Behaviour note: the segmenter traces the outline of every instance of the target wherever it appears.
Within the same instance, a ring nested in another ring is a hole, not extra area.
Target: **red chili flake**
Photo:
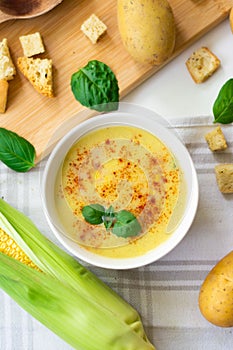
[[[68,194],[72,194],[73,192],[73,188],[69,186],[67,186],[66,185],[65,190]]]
[[[149,199],[149,201],[151,204],[155,204],[156,202],[154,197],[153,197]]]
[[[152,158],[151,161],[152,165],[157,165],[158,164],[158,160],[156,158]]]
[[[78,176],[75,176],[73,180],[76,185],[78,185],[79,181],[79,180]]]

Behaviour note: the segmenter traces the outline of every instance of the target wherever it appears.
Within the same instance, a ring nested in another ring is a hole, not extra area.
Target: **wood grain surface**
[[[154,74],[166,64],[199,38],[226,18],[233,4],[233,0],[169,0],[176,20],[177,35],[174,55],[160,67],[149,66],[135,63],[123,47],[117,27],[117,1],[107,0],[103,1],[95,0],[63,0],[63,2],[54,9],[46,14],[32,19],[23,19],[13,20],[0,24],[0,40],[7,37],[12,57],[15,63],[18,57],[23,55],[19,40],[19,36],[40,31],[47,51],[41,57],[52,58],[54,66],[54,81],[55,97],[50,99],[37,93],[18,70],[14,80],[10,81],[7,110],[5,114],[0,115],[0,126],[16,132],[28,139],[36,148],[38,160],[46,155],[54,145],[73,125],[70,121],[75,114],[79,113],[79,117],[75,119],[75,124],[93,116],[93,112],[79,104],[74,98],[70,88],[70,76],[81,67],[87,64],[89,60],[96,59],[108,64],[116,75],[119,82],[121,98],[131,91],[141,83]],[[81,25],[94,12],[108,27],[107,32],[95,46],[84,35],[80,29]]]

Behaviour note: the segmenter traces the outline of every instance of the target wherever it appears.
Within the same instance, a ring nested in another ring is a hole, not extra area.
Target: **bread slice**
[[[212,53],[207,47],[201,47],[201,48],[192,53],[192,54],[188,59],[186,62],[186,65],[191,76],[196,83],[201,83],[207,80],[219,67],[221,63],[217,56]]]
[[[94,14],[93,14],[82,24],[81,28],[82,32],[90,39],[93,44],[95,44],[98,40],[105,32],[107,30],[107,26]]]
[[[40,34],[41,33],[37,32],[35,33],[22,36],[19,37],[20,42],[23,50],[24,56],[30,57],[41,53],[44,53],[45,51],[44,45]]]
[[[40,93],[44,95],[49,97],[53,97],[53,87],[52,64],[52,60],[50,59],[31,58],[25,57],[19,57],[17,61],[18,66],[23,75],[29,80],[35,89]]]
[[[5,112],[7,103],[8,89],[9,84],[8,81],[3,79],[4,80],[0,80],[0,113],[4,113]]]
[[[4,38],[0,43],[0,80],[9,80],[13,79],[15,74],[16,74],[16,70],[11,58],[8,46],[8,43],[6,38]]]

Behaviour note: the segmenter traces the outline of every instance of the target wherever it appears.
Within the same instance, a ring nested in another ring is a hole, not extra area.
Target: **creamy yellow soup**
[[[146,253],[168,239],[182,218],[186,199],[185,183],[182,170],[171,152],[157,137],[146,131],[138,128],[127,126],[112,126],[92,131],[81,137],[71,148],[66,156],[58,174],[55,191],[57,209],[66,235],[85,249],[100,255],[117,258],[135,257]],[[125,238],[116,236],[111,230],[106,230],[103,224],[93,225],[86,222],[81,212],[84,206],[97,203],[106,208],[113,207],[115,211],[126,210],[132,213],[137,219],[141,226],[141,231],[136,235]]]

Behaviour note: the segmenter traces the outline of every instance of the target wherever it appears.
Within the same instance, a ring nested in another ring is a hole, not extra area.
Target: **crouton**
[[[81,28],[82,32],[90,39],[93,44],[97,43],[97,42],[102,35],[106,32],[107,28],[107,26],[94,14],[93,14],[82,24]]]
[[[226,163],[224,164],[220,164],[215,166],[215,170],[216,178],[219,189],[222,193],[233,193],[233,163]]]
[[[38,32],[35,33],[22,36],[19,37],[20,42],[23,50],[24,56],[29,57],[42,53],[46,52],[44,46],[40,33]]]
[[[207,47],[201,47],[201,48],[192,53],[192,55],[187,59],[186,64],[187,68],[192,78],[195,82],[195,83],[199,84],[207,80],[219,67],[221,63],[217,56],[212,53]]]
[[[227,147],[227,143],[224,135],[222,130],[220,126],[218,126],[209,132],[205,135],[205,138],[211,151],[216,151],[225,150]]]

